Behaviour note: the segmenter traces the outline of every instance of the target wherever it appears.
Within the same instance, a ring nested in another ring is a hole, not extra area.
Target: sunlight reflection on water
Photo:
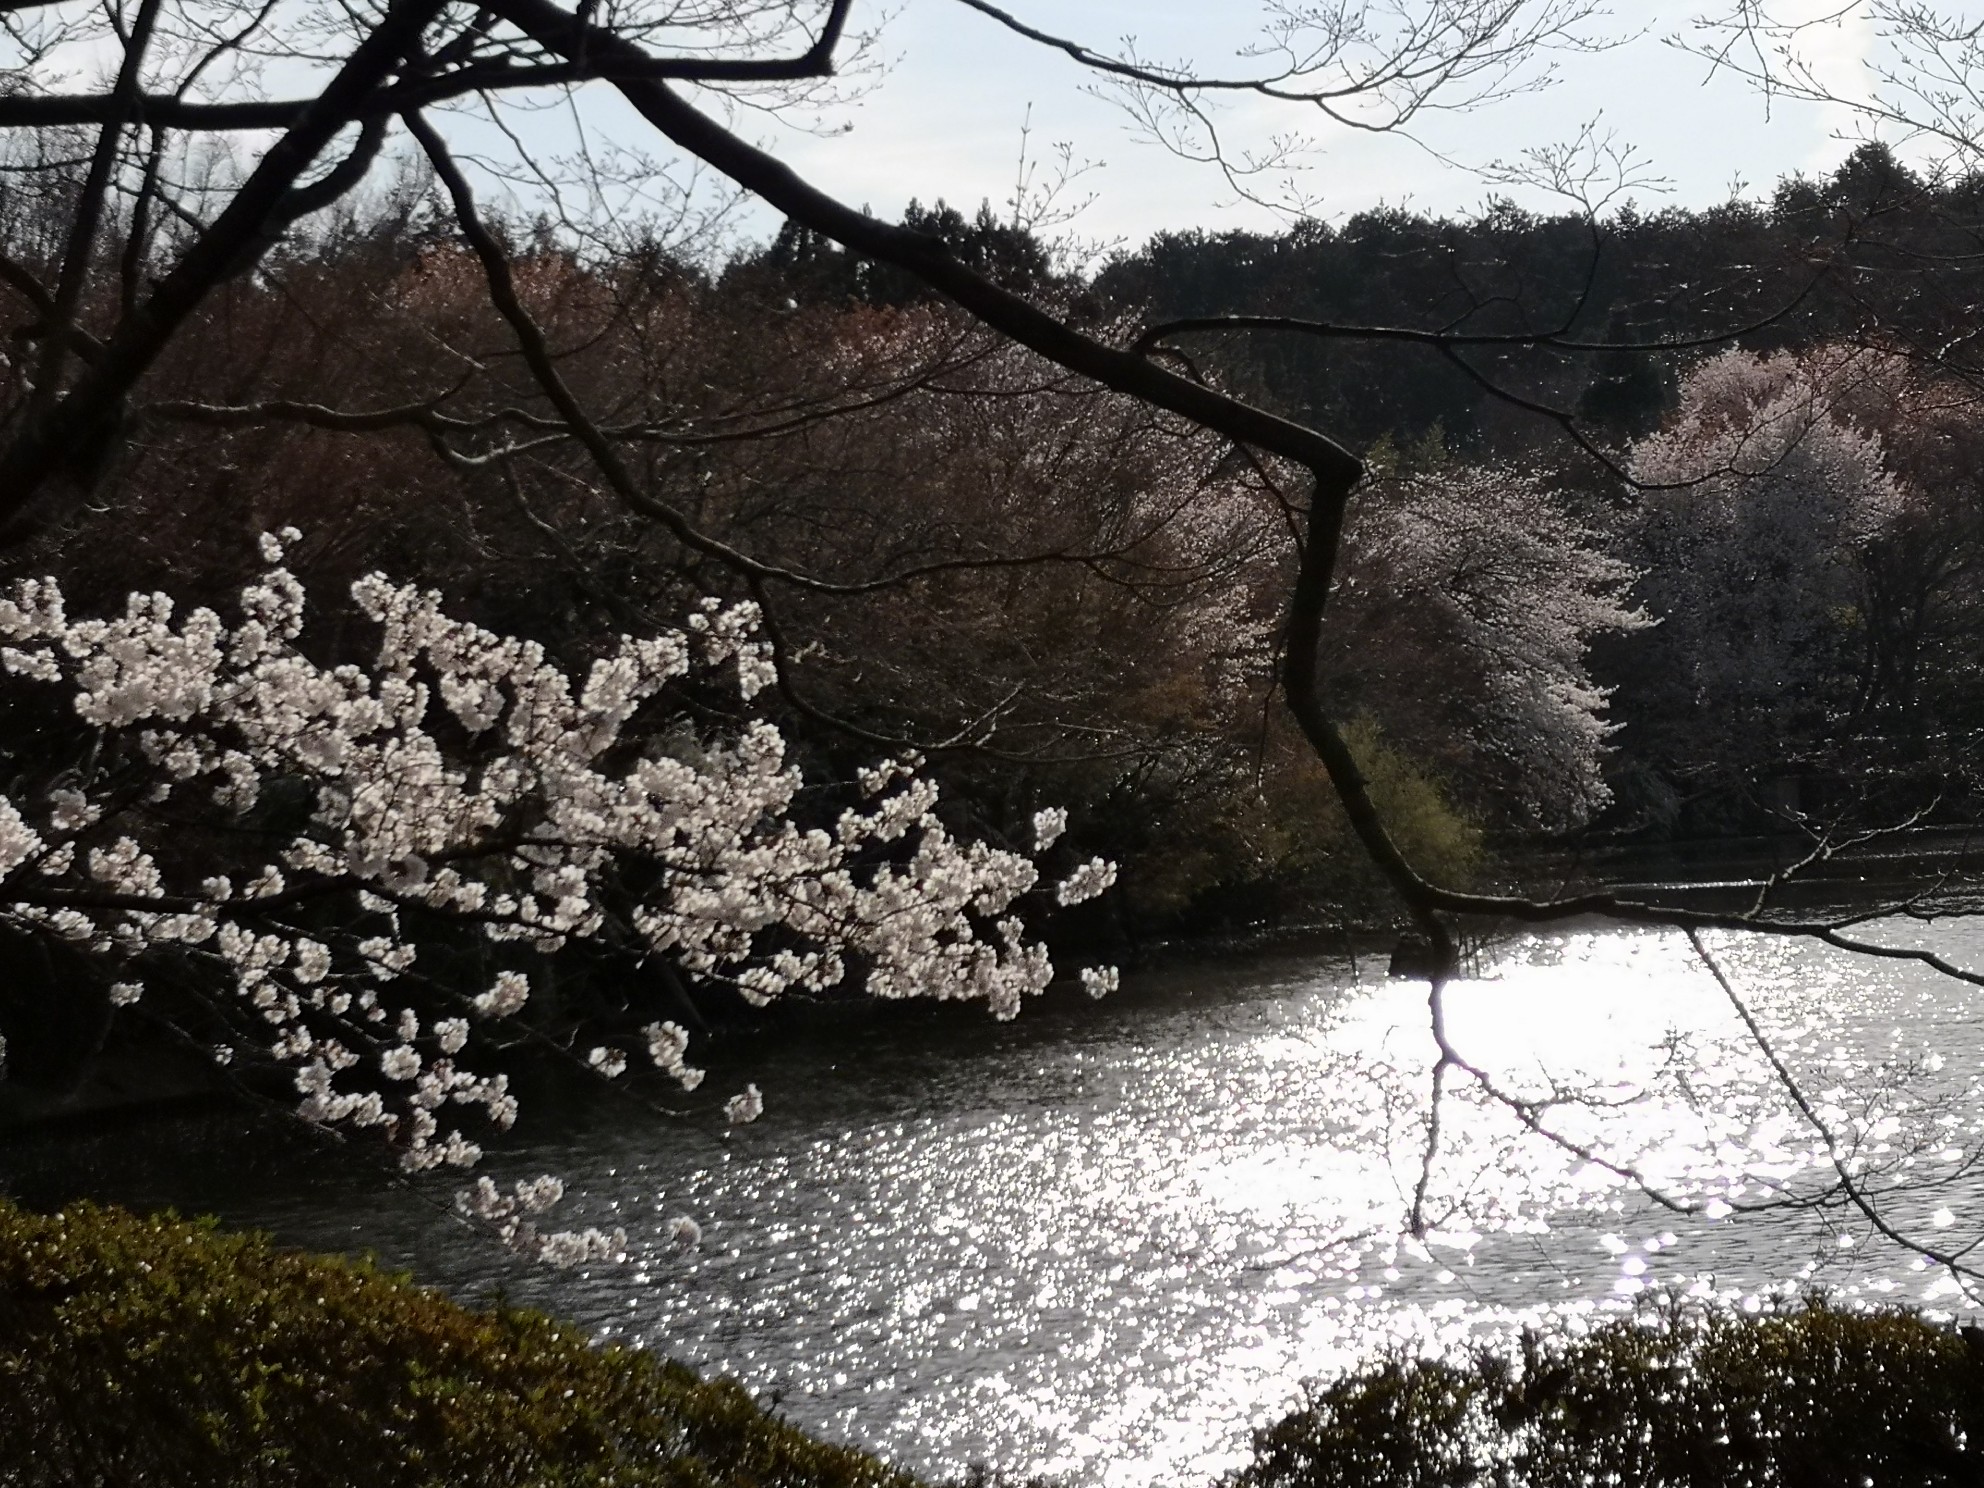
[[[1602,1167],[1539,1140],[1456,1076],[1427,1196],[1424,1243],[1400,1237],[1422,1166],[1431,1060],[1424,986],[1287,958],[1148,975],[1106,1004],[1033,1009],[1013,1025],[890,1021],[791,1037],[712,1077],[759,1080],[767,1115],[749,1128],[595,1114],[497,1162],[498,1174],[562,1171],[583,1217],[627,1224],[643,1253],[629,1266],[510,1278],[511,1293],[779,1395],[790,1418],[940,1475],[977,1461],[1109,1486],[1209,1477],[1244,1460],[1248,1432],[1291,1402],[1302,1378],[1329,1374],[1398,1339],[1432,1348],[1519,1321],[1622,1305],[1649,1286],[1696,1287],[1738,1299],[1816,1279],[1843,1296],[1953,1305],[1946,1282],[1840,1210],[1709,1215],[1815,1188],[1840,1158],[1915,1235],[1950,1247],[1975,1239],[1984,1211],[1968,1162],[1978,1116],[1980,1042],[1966,989],[1895,962],[1848,962],[1818,946],[1716,937],[1711,945],[1840,1142],[1834,1153],[1794,1115],[1722,991],[1673,933],[1606,930],[1527,936],[1497,949],[1481,976],[1448,990],[1448,1030],[1465,1056],[1537,1107],[1551,1128],[1712,1207],[1704,1214],[1663,1210]],[[470,1286],[494,1270],[458,1232],[432,1224],[407,1250],[424,1277]],[[321,1199],[297,1189],[219,1208],[309,1243],[326,1243]],[[702,1248],[679,1256],[666,1240],[666,1219],[686,1211],[704,1224]],[[1952,955],[1984,960],[1984,938],[1959,926],[1933,931]]]
[[[1696,1286],[1736,1297],[1815,1278],[1845,1295],[1941,1301],[1938,1279],[1837,1211],[1716,1218],[1663,1211],[1604,1169],[1539,1140],[1457,1081],[1425,1210],[1432,1227],[1423,1245],[1399,1236],[1420,1170],[1431,1056],[1424,986],[1279,966],[1259,984],[1193,997],[1188,972],[1152,979],[1112,1012],[1003,1033],[929,1059],[913,1087],[896,1061],[843,1067],[858,1116],[822,1137],[809,1107],[730,1136],[723,1158],[668,1186],[670,1200],[709,1220],[705,1249],[687,1262],[653,1261],[653,1284],[627,1309],[623,1281],[597,1274],[565,1299],[600,1321],[782,1394],[790,1415],[938,1472],[976,1460],[1115,1485],[1211,1474],[1243,1460],[1247,1431],[1290,1400],[1299,1380],[1335,1371],[1395,1339],[1433,1346],[1528,1318],[1616,1306],[1650,1286]],[[1677,935],[1607,930],[1528,937],[1500,950],[1483,976],[1449,989],[1453,1041],[1506,1089],[1558,1100],[1544,1120],[1714,1210],[1809,1190],[1832,1171],[1823,1141],[1795,1119],[1720,989]],[[1848,964],[1814,947],[1722,939],[1715,950],[1877,1189],[1929,1240],[1936,1208],[1977,1216],[1975,1185],[1935,1154],[1968,1143],[1978,1060],[1962,992],[1893,964]],[[1936,1098],[1958,1100],[1925,1152],[1909,1152],[1902,1114]]]

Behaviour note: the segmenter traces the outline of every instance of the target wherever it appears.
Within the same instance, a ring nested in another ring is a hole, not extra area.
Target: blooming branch
[[[760,693],[773,665],[752,605],[705,601],[679,630],[621,640],[576,683],[535,644],[448,618],[437,595],[367,575],[351,593],[380,636],[370,665],[321,666],[304,652],[305,588],[282,563],[294,529],[262,539],[266,571],[241,593],[238,624],[200,608],[176,621],[169,596],[133,594],[117,619],[71,620],[53,580],[25,583],[0,602],[0,662],[14,688],[60,688],[98,738],[89,767],[0,799],[0,923],[82,949],[111,967],[113,1006],[137,1003],[152,967],[198,968],[221,1059],[248,1051],[290,1067],[304,1120],[384,1132],[408,1170],[474,1165],[482,1148],[442,1116],[468,1106],[500,1130],[518,1115],[506,1076],[473,1069],[477,1030],[522,1015],[532,995],[527,971],[504,965],[478,992],[421,970],[422,946],[438,932],[483,942],[483,958],[549,957],[578,942],[666,958],[697,981],[730,986],[754,1004],[858,983],[870,996],[978,999],[1003,1018],[1048,984],[1053,967],[1012,910],[1040,881],[1030,857],[952,837],[935,815],[939,792],[906,761],[863,772],[859,804],[810,824],[795,816],[803,782],[775,725],[760,717],[688,744],[629,726],[673,685],[729,683],[741,705]],[[541,1235],[528,1218],[557,1198],[500,1196],[484,1182],[463,1206],[550,1260],[586,1259],[619,1248],[610,1238]],[[680,1025],[658,1021],[642,1030],[649,1061],[687,1092],[702,1082]],[[1063,904],[1092,896],[1114,879],[1114,866],[1095,859],[1057,887]],[[189,803],[196,818],[238,825],[258,811],[285,829],[202,834],[183,829]],[[628,1069],[626,1051],[600,1044],[586,1062],[607,1079]],[[723,1108],[733,1122],[755,1119],[764,1101],[753,1085]],[[1043,849],[1058,834],[1059,816],[1044,811],[1034,833]]]

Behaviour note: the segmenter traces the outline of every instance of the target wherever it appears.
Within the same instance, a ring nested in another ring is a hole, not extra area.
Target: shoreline
[[[1875,843],[1852,845],[1812,863],[1795,878],[1773,885],[1772,879],[1812,846],[1806,837],[1717,839],[1675,844],[1628,844],[1530,853],[1511,859],[1509,879],[1554,878],[1551,895],[1599,887],[1677,909],[1745,909],[1768,888],[1773,908],[1868,907],[1871,902],[1916,900],[1933,893],[1953,914],[1969,907],[1984,876],[1984,829],[1929,828]],[[58,1095],[0,1076],[0,1148],[40,1134],[114,1131],[144,1117],[238,1107],[242,1101],[210,1067],[190,1056],[130,1047],[105,1051],[76,1088]],[[1124,969],[1139,973],[1192,967],[1232,958],[1305,955],[1345,961],[1355,973],[1368,959],[1387,963],[1400,942],[1401,924],[1345,923],[1318,921],[1157,938],[1135,944]],[[739,1009],[709,1023],[700,1034],[718,1048],[752,1038],[866,1018],[900,1016],[912,1008],[939,1019],[963,1011],[956,1006],[855,996],[791,999],[767,1009]],[[1044,997],[1059,1001],[1079,995],[1072,971],[1059,975]],[[1490,945],[1516,922],[1482,924],[1479,945]]]

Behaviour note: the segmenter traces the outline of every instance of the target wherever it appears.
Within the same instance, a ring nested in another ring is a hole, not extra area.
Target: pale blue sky
[[[1276,228],[1287,220],[1241,200],[1214,169],[1184,162],[1135,134],[1120,107],[1095,93],[1095,76],[1062,55],[1020,38],[954,0],[856,0],[855,29],[880,27],[879,66],[823,117],[825,133],[800,132],[778,113],[735,109],[733,122],[827,191],[892,219],[912,197],[973,210],[985,198],[1003,212],[1012,193],[1023,124],[1031,117],[1034,153],[1068,141],[1077,160],[1095,164],[1069,192],[1096,200],[1066,231],[1093,245],[1138,244],[1160,229]],[[1828,172],[1848,151],[1855,121],[1843,110],[1781,104],[1770,117],[1754,88],[1665,43],[1689,32],[1695,11],[1734,0],[1610,0],[1612,12],[1592,28],[1622,42],[1609,52],[1559,57],[1560,85],[1460,114],[1426,115],[1412,140],[1342,130],[1308,110],[1243,96],[1223,111],[1220,125],[1239,146],[1298,129],[1316,137],[1299,184],[1331,221],[1384,201],[1452,215],[1474,211],[1498,188],[1438,157],[1442,154],[1478,167],[1573,137],[1593,119],[1641,152],[1647,174],[1668,178],[1672,193],[1635,192],[1644,208],[1669,202],[1698,207],[1726,200],[1735,180],[1756,195],[1790,171]],[[1237,51],[1259,37],[1264,0],[1003,0],[1023,21],[1111,52],[1132,34],[1145,57],[1233,75],[1259,70]],[[604,84],[589,85],[574,110],[536,100],[510,111],[513,128],[547,162],[575,148],[583,125],[587,146],[630,145],[667,170],[667,149]],[[1863,22],[1812,30],[1804,44],[1841,92],[1865,90],[1864,59],[1876,45]],[[77,86],[109,66],[113,53],[102,44],[69,50],[37,66],[52,86]],[[457,114],[444,121],[460,147],[494,162],[509,154],[509,141]],[[537,188],[511,168],[484,180],[526,214],[536,209]],[[666,217],[677,208],[660,175],[644,190],[636,170],[624,195]],[[759,208],[732,222],[745,237],[768,238],[778,219]],[[1778,14],[1825,15],[1838,0],[1774,0]],[[280,90],[292,86],[279,66],[266,81]],[[256,136],[235,141],[244,159],[254,153]],[[1419,14],[1431,0],[1395,0]],[[1532,193],[1524,204],[1547,209],[1551,203]]]
[[[1134,135],[1119,107],[1083,91],[1091,80],[1076,64],[1015,37],[952,0],[903,0],[883,26],[881,50],[889,66],[863,97],[828,118],[852,125],[846,133],[817,138],[748,119],[745,127],[820,186],[892,218],[912,196],[972,209],[984,197],[1001,207],[1011,193],[1023,124],[1031,110],[1035,146],[1069,140],[1078,158],[1099,163],[1079,187],[1098,196],[1073,229],[1085,237],[1138,242],[1160,228],[1271,226],[1271,214],[1241,202],[1214,171],[1178,160]],[[1593,118],[1640,149],[1650,172],[1670,179],[1672,193],[1636,192],[1643,205],[1703,205],[1726,200],[1733,180],[1761,193],[1789,170],[1828,171],[1850,147],[1837,136],[1854,126],[1844,112],[1781,104],[1769,118],[1754,88],[1666,45],[1662,38],[1687,30],[1697,4],[1624,2],[1599,27],[1615,36],[1638,35],[1610,53],[1562,57],[1559,86],[1463,114],[1429,118],[1419,132],[1429,146],[1475,165],[1515,156],[1528,146],[1568,139]],[[1309,129],[1320,145],[1301,181],[1332,220],[1382,201],[1466,213],[1490,195],[1490,185],[1406,140],[1334,129],[1299,110],[1256,103],[1233,105],[1227,117],[1237,138],[1277,129]],[[1179,0],[1010,0],[1023,20],[1106,49],[1133,33],[1145,55],[1231,70],[1246,67],[1234,50],[1256,33],[1257,8],[1250,0],[1208,5]],[[1870,41],[1862,31],[1830,28],[1811,36],[1833,78],[1850,87]],[[865,5],[859,14],[872,24],[881,8]]]

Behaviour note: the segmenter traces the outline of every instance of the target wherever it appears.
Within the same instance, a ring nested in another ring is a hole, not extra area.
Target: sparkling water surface
[[[397,1189],[339,1155],[256,1137],[234,1119],[155,1121],[109,1135],[16,1142],[0,1150],[0,1179],[221,1215],[315,1248],[368,1249],[472,1300],[492,1288],[772,1394],[794,1422],[942,1477],[977,1462],[1094,1485],[1206,1480],[1245,1461],[1249,1432],[1292,1404],[1300,1388],[1400,1339],[1431,1349],[1526,1321],[1624,1306],[1649,1288],[1691,1289],[1746,1303],[1781,1287],[1822,1284],[1839,1297],[1971,1311],[1949,1274],[1883,1238],[1850,1205],[1747,1211],[1854,1180],[1900,1231],[1945,1255],[1974,1244],[1984,1225],[1984,1176],[1973,1171],[1984,1061],[1976,990],[1901,961],[1858,959],[1802,942],[1715,936],[1706,943],[1831,1140],[1801,1116],[1729,998],[1679,934],[1587,928],[1508,940],[1447,993],[1447,1029],[1457,1052],[1570,1145],[1543,1142],[1461,1070],[1447,1070],[1438,1153],[1425,1165],[1433,1062],[1425,989],[1331,957],[1259,956],[1143,974],[1106,1002],[1054,998],[1010,1023],[920,1011],[786,1033],[725,1055],[705,1087],[709,1108],[672,1118],[626,1098],[547,1103],[486,1166],[501,1179],[553,1170],[567,1179],[569,1221],[626,1225],[635,1258],[568,1274],[524,1267],[444,1213],[446,1189]],[[1895,923],[1869,933],[1984,966],[1984,929]],[[726,1130],[713,1107],[750,1078],[767,1093],[761,1121]],[[668,1231],[681,1213],[702,1225],[702,1244],[682,1252]],[[1640,1192],[1619,1167],[1694,1207],[1678,1213]],[[1418,1194],[1424,1239],[1403,1233]]]

